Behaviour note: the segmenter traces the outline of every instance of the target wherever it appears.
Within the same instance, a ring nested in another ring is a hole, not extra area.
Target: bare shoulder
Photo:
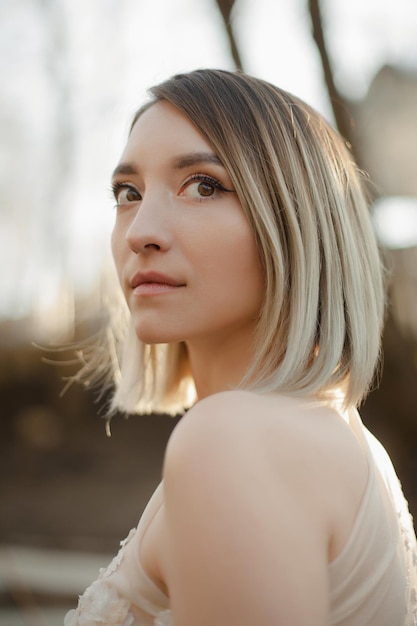
[[[168,460],[180,453],[180,458],[185,461],[184,452],[191,454],[201,446],[197,453],[201,461],[205,455],[212,457],[210,447],[215,446],[218,455],[223,451],[227,453],[232,452],[246,443],[254,444],[253,438],[256,433],[260,434],[265,424],[266,413],[260,409],[258,397],[254,394],[243,391],[233,391],[215,394],[199,402],[187,412],[173,432],[168,445],[167,454]],[[246,440],[246,435],[250,435],[250,441]]]
[[[366,461],[356,438],[342,418],[336,411],[316,401],[277,394],[263,395],[245,391],[231,391],[213,395],[199,402],[186,414],[172,434],[167,450],[166,469],[170,468],[172,463],[198,462],[199,467],[207,460],[212,470],[215,463],[227,462],[228,472],[235,467],[240,471],[240,464],[248,465],[248,460],[258,461],[265,470],[269,467],[273,480],[283,469],[288,480],[288,470],[293,469],[296,474],[307,469],[310,477],[314,479],[314,471],[326,473],[331,471],[342,478],[345,471],[351,480],[356,472],[348,468],[356,467],[359,478],[366,470]]]
[[[264,395],[243,391],[233,391],[213,395],[194,406],[179,424],[171,437],[166,454],[164,474],[168,485],[175,482],[176,490],[182,490],[185,497],[195,497],[195,491],[199,489],[211,494],[219,506],[226,507],[245,490],[240,503],[248,508],[257,507],[267,515],[276,504],[282,517],[284,507],[290,516],[299,515],[309,520],[308,527],[302,531],[308,534],[315,527],[325,534],[328,547],[328,560],[332,561],[343,548],[348,539],[367,484],[368,472],[367,459],[354,434],[341,416],[334,410],[316,401],[277,394]]]
[[[300,626],[326,623],[328,606],[327,591],[327,568],[330,552],[340,549],[349,533],[366,479],[356,468],[361,467],[361,450],[341,417],[320,404],[277,395],[265,396],[243,391],[234,391],[214,395],[196,404],[174,430],[168,445],[164,467],[163,552],[160,565],[161,577],[169,592],[175,617],[182,624],[228,624],[279,623]],[[299,603],[300,593],[306,601]]]

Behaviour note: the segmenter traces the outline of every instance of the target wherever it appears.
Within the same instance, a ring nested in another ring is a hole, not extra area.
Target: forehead
[[[122,159],[128,157],[140,150],[151,150],[154,154],[161,150],[163,155],[167,150],[173,153],[191,150],[209,150],[211,146],[189,119],[175,107],[167,102],[157,102],[144,111],[135,123],[130,135]]]

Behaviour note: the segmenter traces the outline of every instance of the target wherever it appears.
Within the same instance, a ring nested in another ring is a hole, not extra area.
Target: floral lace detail
[[[103,581],[97,580],[89,587],[80,599],[77,609],[69,612],[66,616],[64,622],[64,626],[133,626],[134,622],[134,616],[129,610],[130,604],[127,600],[123,599],[112,586]]]
[[[135,619],[133,615],[130,611],[130,603],[119,595],[115,588],[110,585],[105,579],[117,570],[122,561],[126,545],[130,542],[134,535],[136,529],[132,529],[129,533],[126,539],[120,542],[120,548],[118,553],[113,559],[108,567],[99,569],[99,578],[89,586],[79,600],[78,607],[68,612],[64,621],[64,626],[134,626]]]
[[[170,610],[167,610],[160,612],[156,617],[154,621],[154,626],[172,626],[173,623],[172,618],[172,611]]]

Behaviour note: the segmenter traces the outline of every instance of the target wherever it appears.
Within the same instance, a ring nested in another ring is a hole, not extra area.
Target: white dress
[[[367,455],[369,463],[369,480],[349,539],[343,550],[328,567],[330,598],[329,626],[417,626],[417,559],[416,540],[411,517],[399,483],[389,458],[382,446],[363,425],[356,411],[352,410],[345,418],[359,439]],[[141,538],[163,503],[162,483],[156,490],[148,504],[137,529],[133,529],[122,543],[120,551],[107,568],[100,571],[98,579],[80,597],[78,607],[67,614],[64,626],[173,626],[173,621],[168,598],[146,574],[139,560]]]

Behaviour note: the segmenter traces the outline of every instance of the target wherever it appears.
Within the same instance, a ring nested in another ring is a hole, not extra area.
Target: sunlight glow
[[[417,198],[409,197],[392,196],[380,199],[373,205],[373,219],[378,239],[385,248],[392,249],[407,248],[417,246]]]

